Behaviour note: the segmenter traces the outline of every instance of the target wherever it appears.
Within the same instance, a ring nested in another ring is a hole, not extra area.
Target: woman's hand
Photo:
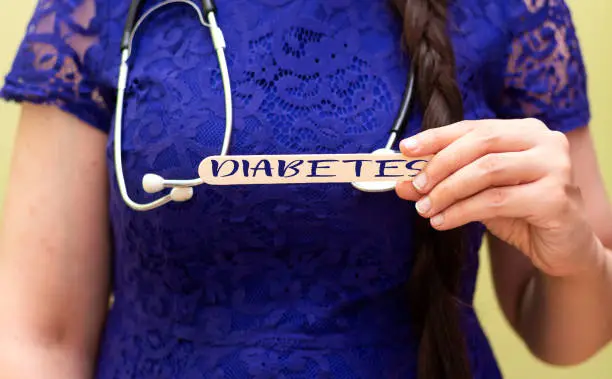
[[[423,171],[412,182],[398,183],[397,193],[403,199],[416,201],[417,212],[430,220],[431,225],[438,230],[447,230],[477,221],[482,222],[492,234],[520,250],[530,258],[535,266],[550,276],[569,276],[597,266],[598,258],[596,254],[598,241],[585,218],[579,189],[572,181],[572,171],[568,142],[564,134],[549,130],[542,122],[531,119],[506,121],[498,120],[466,121],[423,132],[400,143],[402,153],[411,156],[435,154]]]

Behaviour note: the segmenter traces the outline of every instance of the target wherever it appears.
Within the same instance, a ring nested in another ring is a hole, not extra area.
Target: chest
[[[392,5],[384,1],[233,0],[218,3],[218,20],[225,36],[236,128],[249,143],[237,133],[234,150],[243,153],[264,153],[272,147],[280,153],[351,149],[354,153],[382,140],[397,111],[405,86],[410,60],[402,46],[402,20]],[[208,28],[202,25],[193,9],[183,4],[173,4],[156,11],[143,23],[134,39],[126,97],[125,147],[129,150],[138,149],[139,143],[156,144],[171,136],[190,145],[196,140],[201,154],[214,153],[222,140],[224,111],[223,90],[220,71]],[[504,52],[504,34],[499,6],[476,0],[463,0],[450,9],[450,31],[457,62],[457,77],[465,97],[467,118],[490,117],[486,104],[492,76],[502,68],[498,63]],[[107,62],[103,80],[112,88],[117,76],[113,58],[104,58]],[[125,12],[118,11],[110,24],[115,31],[121,30]],[[418,115],[412,115],[412,133],[418,129]],[[338,141],[334,146],[324,146],[319,139]],[[159,1],[149,1],[144,8],[150,7]],[[369,140],[366,145],[360,142],[361,137]],[[354,136],[346,141],[342,136]]]
[[[234,154],[354,153],[372,151],[385,145],[406,85],[410,60],[402,46],[402,21],[395,9],[386,1],[310,0],[234,0],[218,3],[218,19],[227,43],[226,53],[230,78],[233,116],[230,152]],[[141,201],[151,200],[140,185],[143,175],[152,171],[167,178],[190,178],[197,175],[197,167],[203,157],[218,154],[223,143],[226,118],[222,78],[208,28],[202,25],[192,8],[183,4],[172,4],[154,13],[141,25],[134,40],[124,106],[122,129],[122,158],[127,186],[132,196]],[[496,5],[490,10],[483,0],[463,0],[450,10],[450,32],[457,59],[457,77],[464,96],[467,119],[493,117],[487,98],[493,82],[491,75],[501,66],[494,64],[503,54],[503,30]],[[232,205],[234,210],[264,202],[295,201],[314,220],[342,209],[359,213],[353,205],[363,197],[347,188],[323,187],[228,189],[207,188],[205,196],[196,197],[196,210],[213,203],[220,213],[217,200]],[[108,10],[107,52],[117,50],[128,4],[118,1],[115,8]],[[116,81],[116,54],[98,56],[105,65],[102,79],[111,89]],[[420,127],[418,112],[411,112],[406,135],[415,133]],[[111,136],[108,149],[109,165],[112,171],[113,141]],[[368,221],[355,213],[351,219]],[[211,213],[210,222],[214,225],[216,216]],[[121,204],[115,190],[112,195]],[[145,4],[150,8],[156,0]],[[110,0],[103,7],[113,6]],[[117,187],[111,174],[113,188]]]
[[[406,85],[410,59],[403,51],[401,19],[392,6],[383,1],[315,0],[233,0],[219,3],[218,20],[227,41],[226,53],[230,77],[233,117],[230,154],[348,153],[369,152],[385,145]],[[362,261],[377,266],[382,258],[394,270],[404,267],[409,256],[401,253],[410,245],[413,205],[397,198],[393,193],[365,194],[343,185],[217,187],[205,185],[196,189],[194,197],[189,203],[171,204],[150,213],[131,212],[122,201],[113,169],[113,133],[108,144],[113,224],[120,258],[127,261],[156,256],[191,262],[207,262],[219,252],[256,251],[255,262],[264,262],[274,251],[282,256],[290,251],[322,257],[352,248]],[[143,192],[141,182],[144,174],[155,173],[167,178],[188,179],[197,175],[197,166],[204,157],[218,154],[223,143],[226,117],[221,75],[209,32],[189,6],[174,4],[155,13],[143,23],[134,41],[123,111],[121,156],[128,193],[138,202],[149,202],[158,197]],[[486,95],[493,81],[489,75],[502,53],[503,28],[493,27],[483,7],[454,9],[451,34],[457,58],[457,77],[464,96],[467,119],[492,117]],[[104,48],[91,56],[104,67],[101,79],[111,91],[116,82],[119,42],[128,4],[110,1],[103,3],[110,15]],[[407,136],[420,128],[418,111],[410,113]]]

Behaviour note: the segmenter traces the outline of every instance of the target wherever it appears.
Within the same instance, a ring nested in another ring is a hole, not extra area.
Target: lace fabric
[[[406,303],[405,283],[410,274],[413,205],[390,194],[364,194],[340,184],[228,187],[199,186],[192,201],[145,213],[132,212],[122,203],[113,174],[112,138],[109,133],[108,157],[111,192],[110,208],[114,240],[113,285],[115,301],[104,331],[96,378],[291,378],[414,378],[417,343],[411,338],[410,310]],[[236,0],[220,3],[218,17],[228,44],[227,53],[235,106],[232,154],[341,153],[369,152],[384,145],[401,99],[409,62],[400,45],[401,20],[386,1],[310,0]],[[559,0],[457,0],[451,8],[452,38],[457,57],[457,71],[468,119],[539,117],[553,129],[565,131],[586,125],[589,120],[585,70],[567,4]],[[220,75],[207,30],[200,25],[190,7],[174,5],[155,14],[143,26],[136,39],[126,95],[123,154],[126,182],[131,196],[140,201],[152,200],[140,187],[141,176],[152,171],[168,178],[193,178],[201,158],[220,152],[224,127],[224,107]],[[1,93],[7,99],[56,105],[102,131],[111,133],[119,59],[119,44],[129,2],[116,0],[40,0]],[[461,310],[475,379],[500,378],[492,351],[471,307]],[[482,225],[472,225],[472,242],[461,299],[471,305],[475,286]],[[418,132],[421,115],[413,111],[406,136]]]
[[[567,4],[561,0],[532,0],[525,1],[527,12],[514,17],[515,36],[511,44],[504,77],[504,89],[500,107],[496,112],[507,118],[536,117],[554,129],[565,132],[584,122],[589,118],[589,110],[586,99],[587,85],[585,78],[585,70],[575,29]]]
[[[86,122],[104,129],[103,125],[110,125],[111,104],[105,100],[92,67],[88,64],[90,51],[100,44],[99,30],[92,22],[95,15],[95,5],[93,1],[72,2],[48,0],[41,0],[38,4],[26,31],[25,36],[15,58],[13,68],[7,76],[1,93],[4,98],[13,100],[56,105],[67,112],[72,113]]]

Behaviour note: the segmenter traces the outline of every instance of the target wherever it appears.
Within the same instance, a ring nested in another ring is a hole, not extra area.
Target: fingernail
[[[401,142],[403,148],[407,149],[408,150],[415,150],[418,146],[417,140],[416,139],[411,137],[406,139]]]
[[[420,191],[424,190],[424,189],[427,184],[427,179],[426,174],[422,173],[415,177],[413,181],[413,185],[416,189]]]
[[[424,214],[428,212],[431,208],[431,201],[429,197],[424,197],[416,203],[415,207],[420,214]]]
[[[444,216],[441,214],[435,215],[437,216],[432,217],[430,221],[432,226],[437,227],[443,224],[444,222]]]

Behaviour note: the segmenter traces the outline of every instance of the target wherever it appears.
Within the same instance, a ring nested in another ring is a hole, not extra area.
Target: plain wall
[[[601,164],[601,169],[606,181],[608,188],[612,188],[612,153],[607,149],[612,141],[612,102],[609,98],[612,94],[612,19],[612,0],[567,0],[571,6],[585,56],[590,79],[589,83],[593,114],[592,128]],[[587,363],[575,368],[553,369],[533,359],[510,329],[500,313],[491,285],[487,256],[484,251],[476,303],[481,319],[492,342],[506,379],[538,379],[542,378],[561,379],[612,379],[612,347],[602,352]],[[7,72],[34,5],[34,0],[5,1],[0,6],[0,76]],[[15,105],[0,103],[0,205],[3,200],[5,185],[8,175],[10,153],[16,125],[18,120],[18,109]]]

